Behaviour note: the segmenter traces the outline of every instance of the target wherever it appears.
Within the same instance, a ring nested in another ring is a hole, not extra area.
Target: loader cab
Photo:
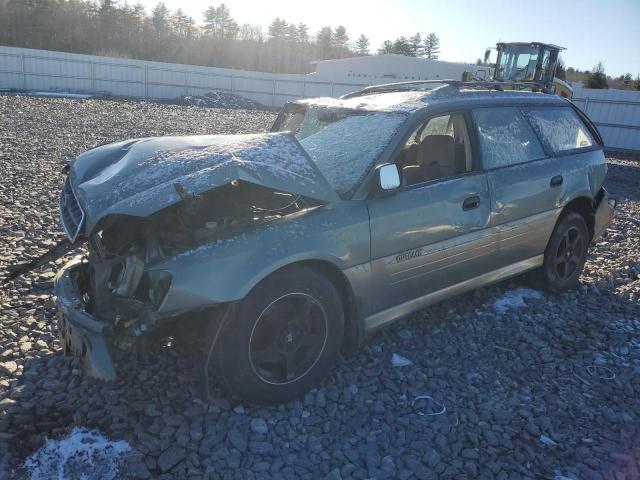
[[[501,82],[534,82],[540,84],[542,90],[546,93],[554,93],[554,77],[560,51],[565,48],[553,45],[535,42],[529,43],[497,43],[497,56],[494,74],[494,80]]]

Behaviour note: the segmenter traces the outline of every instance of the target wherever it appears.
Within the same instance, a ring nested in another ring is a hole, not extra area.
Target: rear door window
[[[583,148],[589,148],[595,143],[588,129],[572,108],[568,107],[548,107],[546,108],[526,108],[524,111],[533,127],[537,131],[548,150],[556,154]]]
[[[543,158],[545,154],[535,133],[518,108],[512,107],[502,107],[498,108],[483,108],[472,111],[478,134],[481,153],[484,168],[488,169],[504,167]]]

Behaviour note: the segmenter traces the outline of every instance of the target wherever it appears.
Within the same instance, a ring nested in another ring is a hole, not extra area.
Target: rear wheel
[[[557,223],[547,247],[545,251],[543,267],[537,273],[542,287],[554,293],[561,293],[567,290],[577,287],[579,278],[583,270],[586,259],[588,245],[590,241],[588,229],[584,219],[580,214],[571,212],[562,216]]]
[[[294,267],[276,273],[259,284],[237,307],[233,316],[225,323],[216,347],[212,366],[230,390],[246,401],[258,404],[278,403],[297,398],[319,383],[328,373],[338,357],[344,330],[344,313],[339,293],[331,282],[315,270],[305,267]]]

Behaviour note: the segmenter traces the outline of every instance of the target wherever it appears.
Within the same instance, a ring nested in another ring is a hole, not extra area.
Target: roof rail
[[[543,91],[544,86],[537,82],[508,82],[486,81],[463,81],[451,79],[443,79],[441,80],[428,80],[401,82],[369,86],[361,90],[343,95],[340,99],[348,99],[378,93],[386,93],[404,91],[426,91],[430,90],[429,86],[441,84],[460,89],[466,88],[473,89],[471,88],[491,89],[499,91],[503,91],[507,86],[511,89],[532,89],[532,91]]]

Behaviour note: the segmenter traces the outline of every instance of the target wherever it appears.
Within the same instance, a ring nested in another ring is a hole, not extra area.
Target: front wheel
[[[584,219],[580,214],[572,212],[562,216],[555,227],[545,252],[543,266],[538,273],[543,287],[554,293],[561,293],[567,290],[577,287],[579,278],[586,262],[587,250],[590,240],[588,229]]]
[[[244,400],[256,404],[268,404],[279,403],[298,398],[316,385],[328,374],[338,357],[344,330],[344,314],[340,294],[328,279],[313,269],[305,267],[292,267],[276,273],[261,282],[237,307],[233,316],[226,321],[215,349],[214,367],[230,390]]]

